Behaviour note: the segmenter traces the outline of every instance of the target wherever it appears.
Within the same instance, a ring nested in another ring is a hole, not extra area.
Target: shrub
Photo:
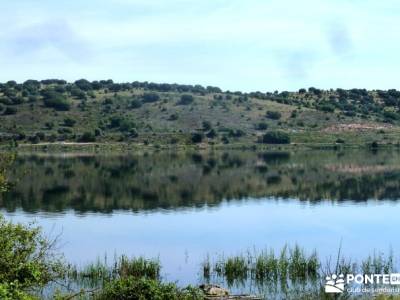
[[[189,94],[185,94],[181,96],[180,101],[176,104],[181,105],[187,105],[191,104],[194,100],[193,96]]]
[[[216,131],[213,129],[212,129],[206,134],[207,138],[214,139],[217,135]]]
[[[383,116],[386,118],[384,119],[391,120],[398,120],[400,119],[400,115],[398,113],[391,111],[384,111]]]
[[[142,102],[141,101],[137,99],[133,99],[130,104],[130,106],[132,109],[136,109],[141,107],[142,106]]]
[[[78,141],[81,142],[85,143],[94,142],[96,141],[96,139],[95,135],[91,132],[87,132],[83,133],[81,137],[80,137]]]
[[[272,132],[267,132],[267,133],[263,135],[262,140],[263,143],[272,144],[289,144],[290,142],[290,136],[286,133],[279,131],[270,131]]]
[[[170,121],[174,121],[178,119],[179,118],[178,114],[174,113],[175,114],[171,114],[168,119]]]
[[[266,117],[270,119],[277,120],[279,120],[281,117],[282,116],[280,112],[274,111],[267,111],[266,113]]]
[[[70,109],[70,104],[68,100],[63,95],[53,91],[46,91],[48,92],[44,92],[43,97],[44,105],[47,107],[53,108],[60,111],[66,111]]]
[[[121,131],[125,132],[130,131],[136,127],[136,124],[132,121],[128,119],[121,119],[120,124],[119,122],[119,127],[120,131]]]
[[[17,113],[17,109],[14,107],[7,107],[4,112],[4,115],[13,115]]]
[[[98,300],[121,299],[128,299],[165,300],[197,300],[204,299],[204,295],[199,289],[190,287],[184,289],[180,289],[174,284],[164,284],[154,280],[142,278],[138,279],[133,277],[128,277],[115,280],[105,285],[104,289],[94,298]]]
[[[27,291],[40,288],[62,276],[63,270],[62,260],[54,251],[54,241],[50,241],[43,236],[39,227],[28,226],[20,224],[14,224],[5,220],[1,215],[0,218],[0,242],[1,246],[0,251],[0,299],[34,299],[27,294]]]
[[[211,122],[207,121],[204,121],[203,120],[202,125],[204,131],[208,131],[211,130],[212,127]]]
[[[65,118],[64,121],[64,126],[69,127],[73,127],[75,125],[76,121],[76,120],[73,119],[68,117],[69,118]]]
[[[237,137],[235,138],[241,137],[245,135],[245,132],[243,130],[239,129],[233,130],[235,129],[230,129],[229,132],[229,136],[232,137]]]
[[[340,144],[344,144],[345,142],[343,139],[339,138],[336,140],[336,143]]]
[[[323,104],[318,106],[317,105],[317,109],[324,112],[334,112],[335,108],[332,104]]]
[[[146,103],[150,103],[159,101],[160,98],[158,94],[156,93],[146,93],[141,97],[143,98],[143,102]]]
[[[191,140],[194,143],[201,143],[204,137],[203,134],[199,133],[192,133]]]
[[[257,130],[264,130],[268,129],[268,124],[264,122],[261,122],[257,124],[256,127]]]

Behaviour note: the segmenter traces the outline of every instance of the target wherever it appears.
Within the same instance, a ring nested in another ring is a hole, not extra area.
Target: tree
[[[66,111],[70,109],[70,105],[69,101],[65,98],[65,96],[52,90],[46,90],[42,92],[42,93],[44,104],[47,107],[53,108],[56,110],[62,111]]]
[[[279,131],[272,131],[265,133],[262,138],[262,143],[273,144],[289,144],[290,142],[290,137],[287,133]]]
[[[84,91],[92,90],[92,85],[88,80],[84,79],[78,79],[80,80],[75,81],[75,85],[80,89]]]

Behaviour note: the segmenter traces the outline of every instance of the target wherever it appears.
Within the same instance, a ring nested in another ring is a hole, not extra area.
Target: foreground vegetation
[[[0,84],[0,112],[2,119],[0,126],[0,142],[7,144],[42,144],[66,142],[71,143],[129,143],[142,146],[186,146],[199,144],[203,146],[273,144],[336,144],[345,145],[398,144],[400,140],[400,92],[395,90],[382,91],[378,90],[368,91],[363,89],[341,90],[321,90],[314,88],[302,89],[297,92],[258,92],[248,93],[224,91],[216,87],[195,85],[161,84],[144,82],[118,83],[108,80],[90,82],[84,79],[69,83],[63,80],[28,80],[22,83],[11,81]]]

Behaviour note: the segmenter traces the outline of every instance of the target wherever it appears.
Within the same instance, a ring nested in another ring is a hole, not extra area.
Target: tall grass
[[[218,258],[215,263],[211,263],[209,256],[203,266],[204,278],[209,278],[214,274],[220,278],[225,278],[227,285],[246,283],[246,280],[251,280],[259,285],[280,283],[282,287],[292,284],[312,284],[328,275],[335,273],[338,274],[360,273],[369,274],[386,274],[395,271],[393,256],[391,252],[388,256],[376,253],[359,262],[353,262],[341,256],[340,250],[334,261],[329,260],[324,263],[319,257],[316,251],[309,253],[297,245],[293,247],[284,246],[280,251],[269,250],[260,252],[256,252],[225,257],[223,256]]]
[[[293,281],[301,280],[305,280],[318,277],[317,276],[320,265],[316,252],[308,256],[303,249],[296,245],[294,248],[288,248],[286,245],[277,256],[273,250],[261,252],[260,254],[248,252],[247,256],[243,255],[239,255],[225,258],[220,258],[214,265],[214,272],[219,276],[225,277],[229,285],[236,281],[243,282],[248,278],[256,280],[258,282],[262,282],[266,280],[278,282],[279,281],[283,282],[289,279]],[[209,277],[209,270],[207,270],[208,274]]]
[[[151,259],[146,259],[142,257],[134,258],[129,258],[126,256],[121,256],[114,259],[113,263],[108,263],[106,257],[102,260],[98,258],[96,262],[83,266],[85,267],[70,266],[68,270],[68,275],[69,279],[74,281],[80,285],[98,286],[108,281],[120,278],[132,277],[137,278],[144,278],[148,279],[159,280],[161,267],[159,260]]]

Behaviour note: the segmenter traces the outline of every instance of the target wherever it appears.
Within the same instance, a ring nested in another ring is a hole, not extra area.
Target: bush
[[[192,142],[195,143],[201,143],[204,137],[203,134],[199,133],[193,133],[191,139]]]
[[[17,109],[14,107],[7,107],[4,112],[4,115],[15,115],[17,113]]]
[[[168,119],[170,121],[174,121],[178,119],[179,118],[178,114],[174,113],[175,114],[171,114]]]
[[[262,123],[258,123],[256,126],[256,129],[259,130],[264,130],[268,129],[268,124],[264,122],[260,122]]]
[[[332,112],[330,113],[334,112],[335,108],[333,105],[329,104],[324,104],[317,106],[317,109],[324,112]]]
[[[270,119],[277,120],[279,120],[281,117],[282,116],[280,112],[274,111],[267,111],[266,113],[266,117]]]
[[[207,138],[213,139],[217,136],[217,132],[213,129],[212,129],[206,134]]]
[[[61,94],[57,93],[53,91],[48,91],[44,92],[43,97],[44,105],[47,107],[53,108],[60,111],[66,111],[70,109],[70,104],[68,100]]]
[[[143,98],[143,102],[146,103],[150,103],[159,101],[160,98],[158,94],[156,93],[146,93],[141,97]]]
[[[64,121],[64,126],[69,127],[73,127],[75,125],[76,121],[76,120],[73,119],[68,117],[69,118],[65,118]]]
[[[141,101],[137,99],[133,99],[131,102],[130,106],[132,109],[136,109],[141,107],[142,106],[142,102]]]
[[[18,224],[13,224],[5,220],[4,217],[0,216],[0,242],[1,246],[0,251],[0,299],[34,299],[27,294],[27,291],[40,288],[62,276],[63,270],[63,265],[59,256],[54,253],[54,241],[50,241],[43,236],[39,227],[35,227]]]
[[[343,139],[339,138],[336,140],[336,143],[340,144],[344,144],[345,142]]]
[[[400,119],[400,115],[398,113],[391,111],[384,111],[383,116],[386,118],[384,119],[391,120],[398,120]]]
[[[86,143],[95,142],[96,140],[96,139],[95,135],[91,132],[85,132],[79,139],[78,141],[81,142]]]
[[[128,300],[132,299],[160,300],[197,300],[204,299],[204,295],[199,289],[190,287],[184,289],[180,289],[174,284],[163,284],[156,280],[142,278],[138,279],[133,277],[128,277],[115,280],[105,285],[104,289],[94,298],[98,300],[121,299]]]
[[[191,104],[194,100],[193,96],[189,94],[186,94],[182,95],[179,102],[178,101],[178,105],[187,105]]]
[[[290,136],[286,133],[279,131],[270,131],[272,132],[267,132],[267,133],[263,135],[262,140],[263,143],[272,144],[289,144],[290,142]]]

